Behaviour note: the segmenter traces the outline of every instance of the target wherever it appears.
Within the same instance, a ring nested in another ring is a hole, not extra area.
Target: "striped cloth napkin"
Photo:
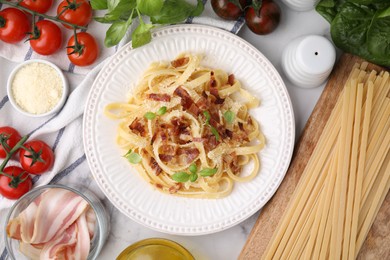
[[[61,111],[53,116],[41,118],[32,118],[24,116],[13,109],[8,98],[5,85],[0,88],[0,126],[11,126],[18,130],[21,135],[30,134],[30,140],[37,139],[43,140],[51,146],[55,153],[55,163],[51,170],[42,175],[33,177],[34,187],[43,185],[60,183],[65,185],[80,184],[96,193],[102,200],[104,196],[97,186],[91,175],[83,148],[82,131],[82,119],[85,103],[91,86],[94,80],[108,58],[114,54],[119,48],[130,40],[131,28],[119,45],[111,48],[105,48],[101,46],[101,54],[99,60],[89,67],[76,67],[69,62],[64,51],[48,56],[42,56],[33,52],[28,43],[8,44],[0,42],[0,56],[14,62],[20,62],[31,59],[43,59],[51,61],[63,70],[70,86],[70,93],[67,101]],[[227,30],[236,34],[244,24],[244,19],[240,18],[236,21],[226,21],[219,18],[215,15],[209,2],[204,0],[205,10],[201,16],[187,19],[186,23],[192,23],[210,25]],[[5,248],[3,229],[8,212],[14,201],[6,199],[0,195],[0,244],[0,260],[6,260],[8,254]],[[88,26],[88,32],[94,35],[99,43],[103,42],[107,25],[93,22]],[[1,68],[0,71],[0,84],[5,84],[7,76]],[[66,40],[71,36],[72,31],[64,30]],[[17,160],[11,160],[8,165],[18,165]],[[0,62],[0,67],[6,66],[8,62]],[[61,1],[55,0],[54,7]],[[7,7],[0,4],[0,10]]]

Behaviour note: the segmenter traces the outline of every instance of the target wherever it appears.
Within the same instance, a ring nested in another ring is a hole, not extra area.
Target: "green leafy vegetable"
[[[191,182],[195,182],[198,178],[198,175],[195,173],[193,173],[188,176],[190,176],[189,179]]]
[[[223,115],[226,121],[231,124],[231,122],[232,124],[235,118],[235,114],[231,111],[229,110],[225,112],[224,115]]]
[[[172,179],[177,182],[186,182],[190,179],[190,175],[185,172],[179,172],[177,173],[176,173],[172,175]]]
[[[386,0],[322,0],[317,4],[316,9],[325,19],[331,23],[331,33],[332,39],[336,46],[345,51],[359,56],[374,63],[385,66],[390,66],[390,1]]]
[[[217,141],[219,141],[220,137],[218,132],[216,128],[211,125],[210,124],[209,122],[211,118],[210,113],[208,111],[204,111],[203,113],[206,119],[206,125],[208,125],[209,126],[212,133],[216,138]]]
[[[103,17],[95,17],[94,19],[99,22],[112,24],[112,26],[108,29],[104,43],[107,48],[116,45],[124,36],[135,18],[139,16],[140,24],[135,29],[132,34],[132,46],[135,48],[144,45],[151,41],[151,31],[154,27],[154,24],[171,24],[183,22],[186,19],[191,16],[199,16],[204,10],[203,0],[197,0],[197,5],[193,5],[184,0],[90,0],[91,5],[94,10],[107,10]],[[149,16],[151,21],[153,24],[143,22],[142,16]]]
[[[215,168],[205,168],[200,171],[199,172],[200,175],[204,177],[210,176],[214,175],[217,171],[219,169]]]
[[[144,117],[149,120],[153,120],[156,116],[156,114],[152,112],[148,112],[144,114]]]
[[[129,162],[133,164],[137,164],[141,162],[142,160],[142,158],[138,153],[132,152],[131,148],[124,156]]]
[[[155,113],[160,116],[165,114],[167,111],[167,107],[165,106],[162,107]]]
[[[194,163],[189,166],[189,171],[194,174],[195,173],[197,172],[197,168],[196,163],[195,165]]]

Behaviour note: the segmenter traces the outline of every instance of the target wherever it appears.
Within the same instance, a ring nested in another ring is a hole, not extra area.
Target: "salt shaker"
[[[288,6],[290,8],[296,11],[308,11],[314,9],[314,8],[316,4],[319,0],[282,0],[282,2]]]
[[[331,42],[323,36],[315,35],[305,35],[307,36],[302,36],[295,39],[288,44],[284,50],[282,56],[282,68],[287,78],[296,86],[306,88],[312,88],[317,87],[326,81],[332,70],[336,59],[336,53],[335,48]]]

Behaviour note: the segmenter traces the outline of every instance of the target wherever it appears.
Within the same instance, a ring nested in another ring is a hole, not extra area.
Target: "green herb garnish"
[[[167,107],[165,106],[163,106],[155,113],[160,116],[165,114],[167,111]]]
[[[177,173],[176,173],[172,175],[172,179],[177,182],[186,182],[190,179],[190,175],[185,172],[179,172]]]
[[[192,173],[196,173],[197,171],[197,167],[195,163],[191,164],[189,167],[189,171]]]
[[[216,128],[211,125],[210,124],[209,122],[211,118],[210,113],[208,111],[204,111],[203,113],[206,119],[206,125],[209,126],[212,133],[216,138],[217,141],[219,141],[220,137],[218,132]]]
[[[226,121],[231,124],[231,122],[232,124],[235,118],[235,114],[231,111],[229,110],[225,112],[224,115],[223,115]]]
[[[141,162],[142,160],[142,158],[138,153],[132,152],[131,148],[124,156],[129,162],[133,164],[137,164]]]
[[[195,173],[193,173],[188,176],[190,176],[189,179],[191,182],[195,182],[198,178],[198,175]]]
[[[149,120],[153,120],[156,116],[156,114],[152,112],[148,112],[144,114],[144,117]]]
[[[215,168],[205,168],[200,171],[199,172],[200,175],[204,177],[210,176],[214,175],[217,171],[219,169]]]

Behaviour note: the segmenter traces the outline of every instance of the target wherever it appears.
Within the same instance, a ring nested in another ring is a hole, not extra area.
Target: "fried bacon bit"
[[[145,121],[144,120],[139,118],[135,118],[133,122],[129,125],[129,129],[134,133],[139,135],[143,137],[145,137],[147,133],[146,134],[146,130]]]
[[[228,77],[228,83],[229,85],[233,85],[235,82],[235,78],[234,74],[230,74]]]
[[[152,156],[149,163],[151,168],[156,171],[155,173],[157,177],[162,171],[162,170],[156,161]]]
[[[170,187],[169,189],[169,193],[173,194],[180,190],[182,187],[182,183],[176,183],[176,184]]]
[[[199,137],[195,137],[191,140],[194,142],[198,142],[202,143],[208,141],[206,140],[208,139]]]
[[[147,98],[152,100],[157,101],[169,102],[171,100],[171,96],[167,94],[152,93],[147,95]]]
[[[171,61],[171,64],[174,68],[181,67],[188,63],[189,62],[189,58],[187,57],[182,57],[180,58],[179,58],[175,60]]]
[[[204,146],[207,153],[208,152],[216,148],[218,144],[218,141],[217,141],[215,136],[214,135],[210,135],[207,140],[207,141],[204,142]]]
[[[240,122],[238,122],[238,125],[241,131],[244,131],[244,127],[242,123]]]
[[[172,155],[164,154],[159,154],[159,159],[160,157],[161,161],[166,162],[170,162],[173,158],[173,156]]]
[[[200,110],[207,110],[209,106],[209,103],[207,99],[208,96],[207,95],[205,92],[203,92],[202,95],[200,98],[196,103],[197,107],[198,106]],[[205,98],[203,95],[203,93],[207,96]]]
[[[190,163],[192,162],[198,157],[200,153],[198,149],[196,148],[181,148],[177,150],[177,155],[186,155],[185,158],[186,163]]]
[[[238,162],[238,157],[236,153],[234,151],[233,153],[225,155],[223,159],[223,161],[227,164],[234,174],[236,174],[240,172],[241,171],[241,167]]]
[[[210,94],[214,96],[215,97],[214,104],[223,104],[224,100],[225,99],[223,99],[219,96],[218,89],[215,87],[210,87]]]
[[[193,103],[194,105],[194,101],[191,98],[187,91],[180,86],[175,89],[174,94],[180,97],[181,99],[181,104],[185,110],[188,110]]]
[[[156,182],[155,186],[160,189],[164,188],[163,187],[161,184],[157,183]]]
[[[231,139],[233,136],[233,132],[227,129],[225,129],[225,135]]]

